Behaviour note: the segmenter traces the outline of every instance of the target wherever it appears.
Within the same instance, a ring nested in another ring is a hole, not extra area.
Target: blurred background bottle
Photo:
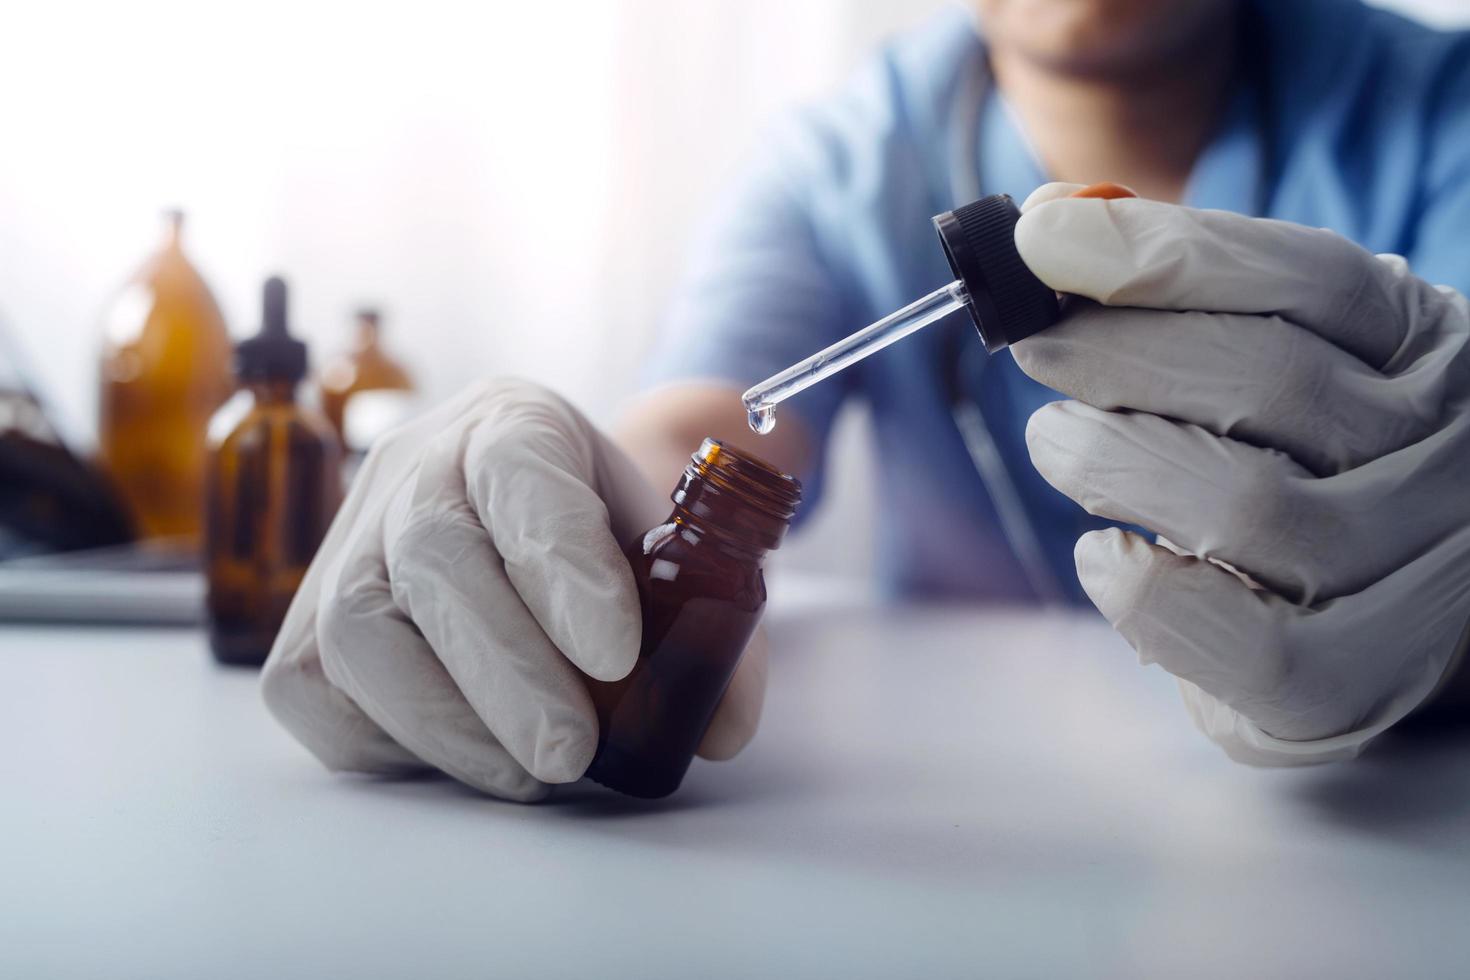
[[[341,450],[328,421],[309,407],[297,404],[296,389],[307,372],[307,346],[289,334],[286,283],[275,277],[265,283],[262,327],[257,335],[238,344],[234,361],[241,389],[221,408],[209,425],[208,494],[206,541],[208,627],[212,652],[221,662],[254,665],[263,664],[293,596],[341,500]]]
[[[377,435],[403,420],[409,412],[414,386],[408,372],[381,347],[381,313],[375,308],[364,308],[356,313],[356,330],[353,346],[328,364],[321,373],[320,394],[323,411],[349,451],[364,452]]]
[[[166,212],[165,240],[118,296],[108,312],[100,375],[99,456],[129,509],[140,538],[175,538],[186,544],[197,545],[201,532],[206,428],[211,416],[234,388],[230,370],[230,342],[225,322],[207,286],[181,247],[182,211]]]

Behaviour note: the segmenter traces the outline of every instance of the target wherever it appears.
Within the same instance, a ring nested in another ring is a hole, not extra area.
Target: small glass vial
[[[291,600],[341,500],[341,453],[337,439],[326,419],[296,402],[296,388],[307,373],[307,346],[288,333],[286,283],[275,277],[265,283],[263,325],[258,335],[236,346],[236,368],[241,390],[210,420],[207,477],[206,555],[208,632],[215,659],[229,664],[260,665],[265,660]]]
[[[650,798],[667,796],[678,788],[767,602],[762,566],[765,553],[778,547],[800,501],[801,483],[755,457],[707,438],[693,457],[672,497],[675,506],[667,521],[649,530],[625,551],[634,571],[642,608],[643,638],[638,660],[629,675],[616,683],[589,681],[600,724],[599,749],[586,774],[595,781],[631,796]]]
[[[365,452],[375,431],[358,436],[348,423],[349,407],[363,392],[400,393],[399,407],[385,423],[368,427],[376,429],[387,428],[403,419],[414,386],[408,372],[381,346],[381,316],[378,310],[366,307],[356,314],[356,336],[352,349],[331,361],[321,373],[320,390],[322,409],[346,448],[356,452]]]

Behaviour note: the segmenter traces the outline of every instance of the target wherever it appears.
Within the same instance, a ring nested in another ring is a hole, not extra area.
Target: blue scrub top
[[[985,83],[983,43],[971,18],[957,9],[885,47],[837,96],[789,120],[762,144],[742,181],[721,203],[696,244],[650,368],[654,384],[701,379],[747,387],[952,279],[929,219],[964,202],[955,194],[1008,193],[1019,201],[1047,178],[999,94]],[[1220,128],[1192,172],[1184,202],[1331,228],[1373,251],[1404,254],[1421,277],[1470,293],[1470,33],[1442,33],[1352,0],[1273,0],[1252,4],[1237,86]],[[1060,395],[1022,375],[1008,352],[988,358],[965,317],[956,314],[785,403],[777,417],[798,415],[823,445],[843,401],[861,397],[871,407],[880,471],[877,526],[881,583],[892,593],[1030,600],[1053,594],[1084,602],[1072,562],[1073,542],[1086,530],[1106,526],[1046,484],[1030,464],[1023,433],[1031,412]],[[982,477],[955,417],[958,403],[979,420],[988,479]],[[821,463],[807,481],[807,514],[821,495]]]

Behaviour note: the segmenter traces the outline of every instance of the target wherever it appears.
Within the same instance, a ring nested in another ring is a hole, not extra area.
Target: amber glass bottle
[[[381,317],[376,309],[363,309],[357,313],[355,342],[351,350],[329,363],[321,375],[321,400],[323,411],[341,439],[346,440],[345,418],[347,404],[356,394],[366,391],[413,391],[413,385],[409,373],[381,347]],[[366,449],[366,446],[353,446],[354,449]]]
[[[341,500],[341,453],[336,437],[323,417],[296,402],[295,392],[307,369],[306,346],[288,334],[285,285],[276,277],[265,284],[263,325],[257,336],[238,344],[235,364],[241,389],[210,421],[207,484],[206,556],[208,581],[207,608],[211,648],[218,661],[259,666],[265,660],[291,600]]]
[[[170,537],[198,545],[202,512],[206,425],[232,390],[229,336],[214,297],[181,248],[182,212],[169,212],[165,242],[117,297],[106,316],[99,396],[99,459],[126,502],[140,537]]]
[[[628,795],[649,798],[663,797],[677,790],[759,619],[767,597],[761,564],[767,552],[778,547],[800,500],[801,484],[761,460],[707,438],[693,457],[673,495],[674,510],[666,522],[648,531],[625,551],[634,571],[642,608],[643,638],[638,660],[628,677],[614,683],[590,682],[600,722],[599,749],[586,775]]]

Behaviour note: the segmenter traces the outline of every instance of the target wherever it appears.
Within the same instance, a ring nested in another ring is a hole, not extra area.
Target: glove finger
[[[761,717],[768,675],[769,644],[764,630],[758,628],[752,637],[698,747],[698,756],[715,761],[724,761],[732,758],[744,748],[755,734]]]
[[[530,775],[491,734],[422,636],[395,605],[380,554],[365,551],[353,555],[342,567],[342,582],[351,582],[351,588],[332,587],[321,610],[318,635],[322,664],[327,678],[393,739],[428,764],[465,783],[490,794],[519,801],[531,801],[544,797],[550,788]]]
[[[1228,571],[1201,559],[1178,555],[1118,528],[1086,533],[1078,541],[1074,553],[1080,584],[1102,614],[1132,646],[1143,664],[1156,663],[1172,674],[1194,684],[1279,737],[1297,737],[1296,719],[1286,705],[1291,702],[1289,653],[1311,613],[1267,591],[1253,590]]]
[[[1333,477],[1315,478],[1287,455],[1214,435],[1201,428],[1138,412],[1105,412],[1078,402],[1057,402],[1034,412],[1027,429],[1028,448],[1036,468],[1052,485],[1096,515],[1143,526],[1176,541],[1198,556],[1221,559],[1294,601],[1309,603],[1357,592],[1408,563],[1466,525],[1470,496],[1443,493],[1441,480],[1416,478],[1421,474],[1457,470],[1463,457],[1456,430],[1446,429],[1417,444]]]
[[[623,678],[635,663],[641,639],[641,615],[634,578],[596,481],[607,473],[596,458],[602,440],[580,414],[554,395],[528,386],[520,396],[506,402],[494,420],[474,427],[466,441],[433,449],[433,456],[451,451],[461,462],[470,502],[504,562],[506,576],[553,644],[583,672],[601,681]]]
[[[1436,425],[1433,416],[1413,411],[1400,386],[1322,338],[1275,317],[1105,307],[1080,301],[1059,325],[1011,345],[1018,365],[1035,380],[1100,409],[1143,411],[1199,425],[1215,434],[1286,452],[1317,476],[1342,472],[1424,438]]]
[[[262,695],[269,709],[279,723],[331,770],[385,774],[406,774],[428,769],[425,763],[401,746],[373,722],[351,699],[327,680],[316,641],[317,618],[314,603],[298,617],[291,632],[281,632],[262,674]]]
[[[1034,465],[1051,485],[1094,515],[1142,526],[1171,539],[1200,557],[1221,559],[1296,601],[1354,591],[1378,576],[1383,555],[1360,547],[1357,527],[1337,512],[1335,496],[1319,492],[1324,485],[1283,454],[1215,436],[1194,425],[1182,425],[1150,414],[1105,412],[1077,402],[1057,402],[1036,411],[1027,425],[1027,444]]]
[[[439,474],[427,466],[413,485],[405,485],[385,522],[386,553],[393,600],[420,632],[479,719],[524,769],[543,782],[562,783],[580,779],[597,748],[598,722],[583,679],[543,631],[512,584],[484,529],[463,499],[459,507],[414,508],[415,487],[423,482],[432,485],[427,495],[442,499],[444,482],[458,474]]]
[[[1277,315],[1309,329],[1378,370],[1385,368],[1405,343],[1410,325],[1420,321],[1422,309],[1446,302],[1416,278],[1377,260],[1372,254],[1333,232],[1221,211],[1196,210],[1142,199],[1066,199],[1041,204],[1025,213],[1016,227],[1015,240],[1024,261],[1039,278],[1056,290],[1088,297],[1105,305]]]

